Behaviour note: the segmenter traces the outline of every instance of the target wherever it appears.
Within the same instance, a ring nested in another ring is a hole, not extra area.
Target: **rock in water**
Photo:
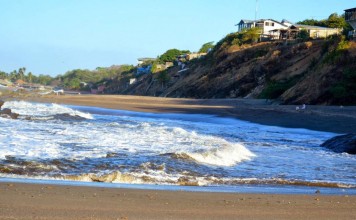
[[[4,103],[4,101],[2,100],[0,100],[0,110],[1,108]]]
[[[339,153],[343,153],[345,152],[351,154],[356,154],[356,134],[345,134],[347,135],[342,135],[334,137],[328,140],[321,145],[323,147],[325,147],[335,152]]]
[[[12,112],[11,109],[7,108],[3,108],[5,109],[0,109],[0,117],[10,118],[13,119],[17,119],[19,115],[19,114]],[[0,106],[2,105],[1,103],[1,99],[0,102]]]

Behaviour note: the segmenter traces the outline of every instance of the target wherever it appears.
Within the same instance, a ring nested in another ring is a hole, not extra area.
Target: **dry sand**
[[[212,193],[200,192],[158,191],[130,189],[66,186],[35,184],[0,183],[0,219],[356,219],[356,196],[333,196],[320,194],[306,195]],[[201,113],[232,117],[262,124],[303,128],[340,133],[349,133],[356,131],[356,107],[351,107],[309,106],[303,111],[296,111],[294,106],[284,106],[269,104],[262,100],[229,99],[219,100],[207,100],[177,99],[146,97],[102,95],[62,95],[64,96],[28,97],[16,98],[34,101],[103,107],[108,108],[148,112]]]
[[[293,195],[218,193],[147,190],[112,188],[86,187],[34,184],[0,183],[0,219],[351,219],[356,219],[356,196],[328,196],[320,194],[310,195]]]

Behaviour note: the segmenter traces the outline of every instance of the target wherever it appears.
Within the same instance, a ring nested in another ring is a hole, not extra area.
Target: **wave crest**
[[[195,162],[212,165],[219,166],[233,166],[243,161],[247,161],[251,159],[257,155],[254,154],[241,144],[236,143],[234,144],[224,144],[223,146],[206,150],[202,150],[195,152],[184,152],[171,154],[171,157],[177,159],[194,160]]]
[[[51,104],[33,103],[24,101],[8,101],[10,102],[5,102],[4,107],[5,108],[9,108],[13,110],[15,112],[21,115],[25,115],[31,118],[46,117],[51,116],[53,117],[59,115],[59,116],[68,115],[74,117],[78,117],[86,119],[93,119],[93,116],[89,113],[87,113],[72,109],[68,107],[61,105],[53,103]]]

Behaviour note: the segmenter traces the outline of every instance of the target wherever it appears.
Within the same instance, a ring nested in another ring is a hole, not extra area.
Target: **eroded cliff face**
[[[187,64],[186,69],[182,71],[179,67],[172,67],[161,74],[166,74],[166,81],[159,77],[159,73],[142,76],[137,83],[120,92],[126,94],[172,97],[207,98],[235,98],[239,97],[276,99],[286,104],[299,104],[303,103],[312,104],[356,104],[355,89],[356,85],[356,43],[352,42],[340,46],[342,39],[336,38],[331,40],[323,40],[294,43],[276,42],[261,43],[243,47],[232,45],[227,46],[223,44],[202,58],[194,60]]]

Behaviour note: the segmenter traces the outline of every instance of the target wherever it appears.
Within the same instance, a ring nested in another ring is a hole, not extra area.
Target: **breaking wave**
[[[53,104],[46,104],[34,103],[22,101],[10,101],[5,103],[2,108],[8,108],[12,109],[12,111],[17,113],[23,116],[26,116],[32,118],[40,118],[44,119],[47,117],[54,117],[54,116],[59,118],[62,116],[67,116],[78,117],[86,119],[93,119],[93,117],[90,113],[86,113],[66,107],[62,105],[51,103]]]
[[[243,161],[251,160],[251,158],[257,156],[254,154],[242,145],[237,143],[236,144],[224,145],[218,148],[211,149],[207,151],[203,151],[190,153],[186,153],[186,155],[198,162],[207,164],[211,165],[222,166],[233,166]]]

